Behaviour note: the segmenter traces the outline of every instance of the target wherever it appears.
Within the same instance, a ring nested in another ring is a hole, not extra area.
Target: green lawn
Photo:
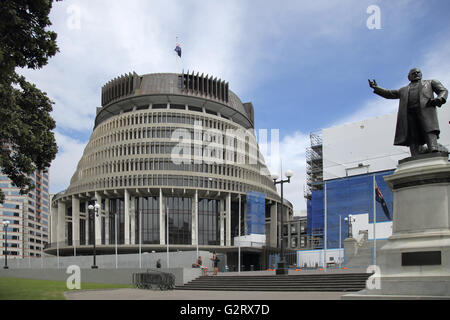
[[[63,293],[66,291],[70,291],[66,286],[66,281],[60,281],[38,280],[13,278],[0,278],[0,300],[65,300]],[[131,288],[133,285],[108,284],[90,283],[81,283],[81,290],[94,289],[125,288]]]

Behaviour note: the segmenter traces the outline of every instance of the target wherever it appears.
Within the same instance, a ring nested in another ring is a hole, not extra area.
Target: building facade
[[[251,103],[243,103],[228,87],[228,83],[213,77],[184,72],[180,74],[165,73],[141,75],[130,73],[108,82],[102,89],[102,106],[98,108],[93,131],[68,188],[54,197],[52,203],[52,243],[46,251],[55,255],[57,243],[59,255],[91,254],[95,238],[97,253],[113,253],[117,242],[120,252],[137,252],[139,246],[143,250],[165,250],[167,242],[172,250],[186,250],[198,248],[202,250],[231,250],[236,248],[238,237],[264,235],[267,227],[270,235],[263,245],[278,246],[278,224],[280,212],[280,199],[257,145],[254,130],[254,110]],[[91,219],[88,207],[96,202],[100,205],[95,221]],[[292,214],[292,205],[286,200],[286,221]]]
[[[2,225],[0,232],[1,236],[1,248],[0,257],[4,257],[7,251],[8,257],[15,258],[42,257],[45,244],[49,242],[50,205],[49,188],[49,174],[42,171],[37,171],[30,176],[35,186],[35,188],[25,195],[20,194],[20,188],[16,187],[6,175],[0,173],[0,187],[5,195],[5,202],[0,205],[0,222],[9,221],[9,225],[7,229],[7,241],[5,241],[5,229]],[[8,249],[5,251],[5,243],[7,242]]]

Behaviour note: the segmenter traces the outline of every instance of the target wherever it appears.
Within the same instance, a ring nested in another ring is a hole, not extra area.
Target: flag
[[[386,203],[385,199],[384,199],[382,194],[378,186],[375,183],[375,191],[376,201],[379,202],[382,207],[385,214],[388,219],[391,220],[389,210]]]
[[[182,51],[180,45],[180,44],[177,43],[176,48],[174,50],[178,55],[181,59],[181,57]]]

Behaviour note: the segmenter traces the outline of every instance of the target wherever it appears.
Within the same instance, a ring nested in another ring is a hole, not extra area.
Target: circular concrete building
[[[116,244],[120,253],[136,253],[139,247],[144,251],[166,251],[167,239],[171,250],[213,250],[228,252],[235,250],[238,239],[259,242],[261,246],[277,247],[280,199],[257,145],[254,132],[254,110],[251,103],[243,103],[228,87],[228,83],[209,76],[183,73],[179,74],[166,73],[139,75],[132,73],[111,80],[102,89],[102,106],[98,108],[93,131],[68,188],[52,198],[51,244],[45,251],[50,254],[69,255],[91,255],[95,238],[96,254],[114,253]],[[285,200],[286,222],[292,214],[292,205]],[[99,204],[95,219],[88,205]]]

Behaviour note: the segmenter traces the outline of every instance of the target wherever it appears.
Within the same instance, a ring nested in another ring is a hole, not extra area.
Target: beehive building
[[[172,249],[186,250],[198,247],[203,250],[230,250],[236,247],[236,236],[265,235],[264,245],[276,247],[278,243],[278,225],[280,210],[280,199],[257,145],[254,132],[254,109],[252,103],[244,103],[230,90],[227,82],[210,76],[184,72],[180,74],[163,73],[142,75],[131,73],[110,81],[102,88],[101,107],[98,108],[93,131],[68,188],[54,197],[52,203],[52,245],[45,251],[55,254],[55,242],[59,243],[59,254],[90,254],[95,237],[97,253],[112,253],[117,240],[121,252],[136,252],[139,244],[145,250],[165,250],[168,240]],[[88,205],[96,203],[101,205],[95,220],[89,218]],[[292,205],[285,200],[286,222],[292,214]]]

